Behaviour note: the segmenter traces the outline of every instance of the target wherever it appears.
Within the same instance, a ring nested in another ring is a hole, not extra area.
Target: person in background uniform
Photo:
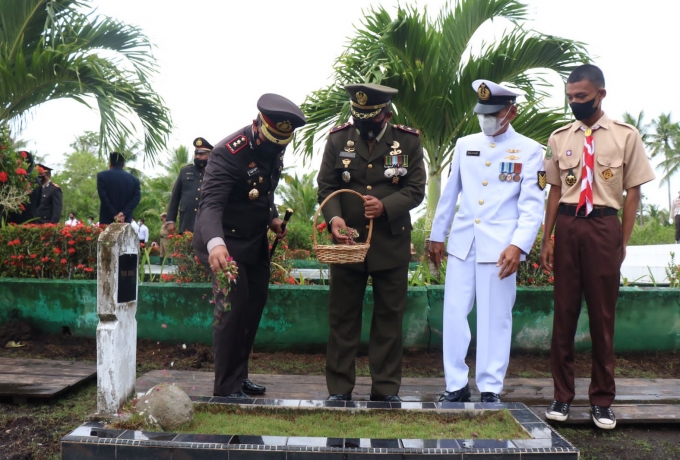
[[[592,420],[598,428],[613,429],[617,424],[611,405],[615,398],[615,360],[613,344],[616,303],[619,291],[620,269],[633,228],[641,194],[641,185],[655,178],[638,132],[633,126],[612,120],[603,112],[602,102],[607,94],[602,70],[593,65],[583,65],[576,68],[567,79],[566,95],[576,121],[557,130],[550,137],[544,163],[550,188],[545,219],[545,228],[540,257],[543,268],[554,271],[554,317],[551,350],[551,370],[554,382],[554,400],[545,414],[549,420],[563,421],[568,418],[570,405],[574,397],[574,341],[583,295],[587,304],[592,344],[592,371],[589,392]],[[623,206],[622,222],[618,220],[617,212]],[[554,249],[550,237],[555,226]],[[626,191],[625,206],[622,200]]]
[[[369,342],[369,364],[372,380],[370,399],[374,401],[401,401],[398,395],[401,382],[402,348],[402,319],[406,305],[412,224],[409,211],[419,205],[424,198],[426,177],[419,131],[407,126],[390,124],[392,97],[397,93],[397,89],[375,84],[355,84],[344,87],[350,96],[353,124],[345,123],[332,129],[328,137],[318,177],[318,199],[320,204],[333,192],[340,189],[354,190],[364,195],[366,202],[351,194],[339,194],[323,206],[323,214],[329,230],[338,244],[347,243],[347,226],[360,232],[355,241],[364,242],[367,238],[369,219],[373,219],[373,234],[365,261],[357,264],[331,264],[329,307],[330,332],[326,361],[326,380],[330,400],[350,400],[355,384],[355,358],[360,342],[363,300],[369,274],[372,279],[374,306]]]
[[[274,200],[274,193],[280,178],[286,146],[292,139],[294,130],[307,122],[300,109],[288,99],[276,94],[264,94],[257,102],[258,114],[253,123],[242,128],[220,141],[212,151],[206,168],[194,231],[193,244],[200,261],[208,266],[214,274],[227,267],[232,257],[238,268],[238,280],[225,299],[217,298],[214,312],[213,335],[215,370],[214,395],[232,398],[244,398],[248,394],[263,394],[266,387],[252,383],[248,377],[248,359],[267,297],[270,274],[270,259],[267,233],[270,229],[280,238],[285,237]],[[231,310],[226,312],[222,306],[225,300],[231,303]]]
[[[208,161],[209,155],[213,147],[208,141],[201,137],[199,137],[194,140],[193,144],[195,148],[193,164],[186,165],[181,170],[173,188],[170,202],[168,207],[167,216],[168,229],[171,234],[175,233],[175,222],[179,213],[179,233],[183,233],[187,231],[193,232],[195,219],[199,204],[204,174]]]
[[[141,197],[139,180],[134,176],[123,169],[125,164],[125,159],[123,155],[117,152],[110,153],[110,165],[108,170],[102,171],[97,174],[97,188],[99,197],[101,202],[100,209],[99,224],[110,224],[114,222],[124,222],[131,223],[133,212],[139,202]]]
[[[675,242],[676,244],[680,243],[680,192],[679,190],[678,195],[673,201],[670,214],[672,219],[674,220],[675,228]]]
[[[516,97],[519,93],[488,80],[476,80],[472,85],[479,97],[473,112],[477,115],[482,132],[461,138],[456,143],[450,176],[438,204],[432,226],[429,255],[438,268],[445,254],[449,254],[446,273],[444,304],[443,345],[446,388],[440,401],[469,401],[471,395],[468,383],[468,367],[464,361],[472,338],[467,318],[476,300],[477,309],[476,383],[483,403],[498,403],[509,361],[512,329],[512,311],[516,296],[516,272],[520,263],[531,250],[542,221],[545,183],[542,168],[543,149],[540,144],[516,132],[510,123],[517,117]],[[450,227],[448,247],[444,245]],[[460,204],[457,212],[456,205],[460,194]]]
[[[51,181],[51,173],[52,169],[44,165],[38,164],[38,177],[40,184],[40,190],[36,212],[35,214],[38,219],[37,223],[41,224],[50,223],[59,223],[61,217],[63,200],[63,194],[61,188],[56,184]]]
[[[39,180],[36,178],[34,187],[29,194],[28,200],[23,204],[24,208],[21,212],[13,212],[8,214],[6,220],[7,223],[23,224],[33,220],[36,216],[36,212],[41,194],[41,188]],[[27,151],[19,151],[18,153],[23,156],[28,164],[27,175],[30,176],[33,171],[35,166],[33,157],[31,153]]]
[[[163,212],[160,216],[161,220],[159,252],[160,257],[163,258],[166,256],[168,250],[169,244],[169,238],[170,232],[168,228],[167,219],[167,214]]]
[[[148,241],[149,235],[149,230],[145,223],[144,219],[140,217],[139,222],[138,235],[140,242],[140,243],[144,244]]]

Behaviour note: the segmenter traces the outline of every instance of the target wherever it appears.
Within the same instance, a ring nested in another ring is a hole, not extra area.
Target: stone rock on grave
[[[194,410],[193,404],[190,398],[183,390],[176,386],[164,384],[159,384],[150,389],[146,394],[139,398],[135,406],[136,413],[143,417],[147,423],[158,425],[165,430],[174,428],[182,424],[187,423],[193,420]]]

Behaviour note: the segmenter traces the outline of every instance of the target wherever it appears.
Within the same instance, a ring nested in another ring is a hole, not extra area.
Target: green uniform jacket
[[[386,212],[374,221],[373,232],[366,260],[368,271],[380,271],[406,265],[410,262],[410,233],[412,229],[410,211],[421,203],[425,195],[426,174],[421,143],[418,130],[401,125],[389,125],[371,154],[366,141],[362,140],[352,125],[346,123],[330,130],[318,176],[318,198],[320,203],[333,192],[339,189],[350,189],[365,195],[375,196],[382,201]],[[354,194],[345,193],[337,195],[324,206],[322,211],[326,222],[335,216],[342,217],[348,226],[356,229],[360,233],[359,242],[366,241],[369,220],[364,216],[363,202]],[[390,152],[397,151],[392,147],[397,140],[399,153],[408,157],[407,174],[399,177],[398,184],[385,176],[385,157],[391,157]],[[345,267],[364,269],[363,264],[349,264]],[[354,153],[348,152],[353,147]]]

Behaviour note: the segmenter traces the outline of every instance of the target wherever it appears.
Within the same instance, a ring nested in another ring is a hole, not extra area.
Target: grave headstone
[[[111,224],[100,236],[98,242],[97,303],[97,311],[99,319],[96,336],[97,340],[97,413],[103,415],[115,415],[126,401],[135,392],[137,324],[136,320],[139,240],[131,226],[127,224]]]

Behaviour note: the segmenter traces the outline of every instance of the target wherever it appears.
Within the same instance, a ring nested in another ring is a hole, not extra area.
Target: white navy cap
[[[497,84],[489,80],[480,79],[473,82],[472,87],[477,93],[478,98],[476,106],[474,108],[474,113],[479,114],[492,114],[501,110],[509,104],[514,102],[521,93],[519,92]]]

